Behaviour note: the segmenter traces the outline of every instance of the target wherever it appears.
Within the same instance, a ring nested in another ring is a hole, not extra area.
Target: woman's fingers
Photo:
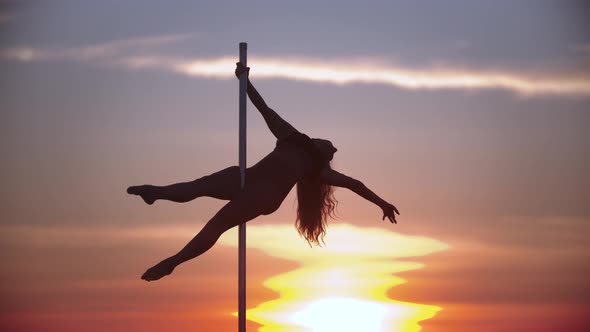
[[[383,220],[387,217],[390,222],[393,223],[397,224],[397,222],[395,218],[395,215],[394,214],[390,215],[388,214],[384,214],[382,220]]]
[[[236,65],[236,71],[243,71],[249,69],[249,67],[244,66],[241,62],[237,62]]]
[[[387,217],[390,222],[396,224],[397,224],[397,222],[395,214],[397,213],[398,215],[400,214],[396,207],[390,204],[389,203],[389,208],[385,209],[383,209],[383,216],[382,220],[383,220]]]
[[[243,72],[248,72],[250,68],[245,66],[240,62],[237,62],[236,65],[235,74],[238,78]]]

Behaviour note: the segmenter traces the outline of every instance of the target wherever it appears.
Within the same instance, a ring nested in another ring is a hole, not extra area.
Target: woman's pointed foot
[[[151,268],[146,271],[140,278],[147,281],[153,281],[158,280],[165,276],[171,274],[176,266],[171,260],[172,259],[168,258],[157,264]]]
[[[134,186],[128,187],[127,192],[128,194],[137,195],[141,197],[144,201],[146,204],[151,205],[155,202],[156,199],[154,193],[153,186],[149,185],[142,185],[140,186]]]

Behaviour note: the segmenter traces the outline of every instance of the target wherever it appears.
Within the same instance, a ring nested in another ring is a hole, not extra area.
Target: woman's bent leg
[[[233,199],[240,192],[240,176],[239,167],[233,166],[207,176],[202,177],[193,181],[180,183],[164,186],[142,185],[144,186],[132,186],[127,189],[127,193],[138,195],[148,204],[153,204],[156,200],[161,199],[182,203],[187,202],[199,197],[206,196],[227,200]]]
[[[157,280],[171,273],[175,267],[204,253],[212,247],[223,233],[233,227],[246,222],[255,218],[261,214],[258,204],[252,200],[251,196],[241,196],[235,200],[231,201],[222,208],[184,248],[175,255],[164,260],[155,266],[147,270],[141,278],[147,281]]]

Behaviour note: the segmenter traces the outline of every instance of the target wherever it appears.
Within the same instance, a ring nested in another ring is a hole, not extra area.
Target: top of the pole
[[[247,65],[247,43],[243,42],[240,42],[239,45],[240,61],[243,65]],[[245,99],[245,94],[244,97]]]

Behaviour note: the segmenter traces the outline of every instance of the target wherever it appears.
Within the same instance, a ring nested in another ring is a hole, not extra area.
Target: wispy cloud
[[[534,76],[524,72],[481,70],[454,68],[413,69],[396,66],[373,64],[363,60],[353,61],[340,61],[336,60],[328,61],[315,60],[311,59],[254,57],[252,61],[255,65],[253,71],[258,78],[283,78],[297,80],[337,84],[364,83],[383,84],[406,89],[457,89],[466,90],[489,89],[502,89],[525,95],[590,95],[590,77],[578,77],[574,75],[543,75],[539,74]],[[189,75],[208,77],[209,76],[226,77],[230,66],[235,62],[234,58],[226,57],[207,60],[197,60],[184,63],[177,63],[174,69],[179,72]]]
[[[171,35],[166,35],[150,37],[115,40],[88,46],[69,48],[43,49],[25,46],[19,47],[6,48],[0,50],[0,58],[6,60],[12,60],[25,62],[36,61],[57,61],[61,60],[90,61],[108,60],[113,61],[113,57],[129,57],[132,53],[142,52],[155,47],[178,42],[191,38],[191,35],[185,34],[175,34]]]
[[[257,78],[268,79],[275,78],[342,85],[354,83],[379,84],[410,90],[439,90],[443,89],[466,90],[485,90],[498,89],[510,91],[523,96],[553,95],[566,96],[590,96],[590,75],[568,72],[556,73],[540,72],[536,73],[514,70],[495,70],[453,67],[449,66],[421,68],[409,68],[371,59],[323,59],[290,56],[280,57],[251,56],[252,72]],[[236,56],[225,56],[206,58],[177,57],[155,53],[151,48],[164,44],[181,41],[191,36],[185,35],[164,36],[124,40],[83,47],[58,50],[47,50],[28,47],[7,48],[0,51],[0,59],[26,62],[35,61],[57,61],[70,60],[95,63],[104,63],[132,70],[158,70],[169,71],[183,75],[198,77],[226,79],[232,79]]]

